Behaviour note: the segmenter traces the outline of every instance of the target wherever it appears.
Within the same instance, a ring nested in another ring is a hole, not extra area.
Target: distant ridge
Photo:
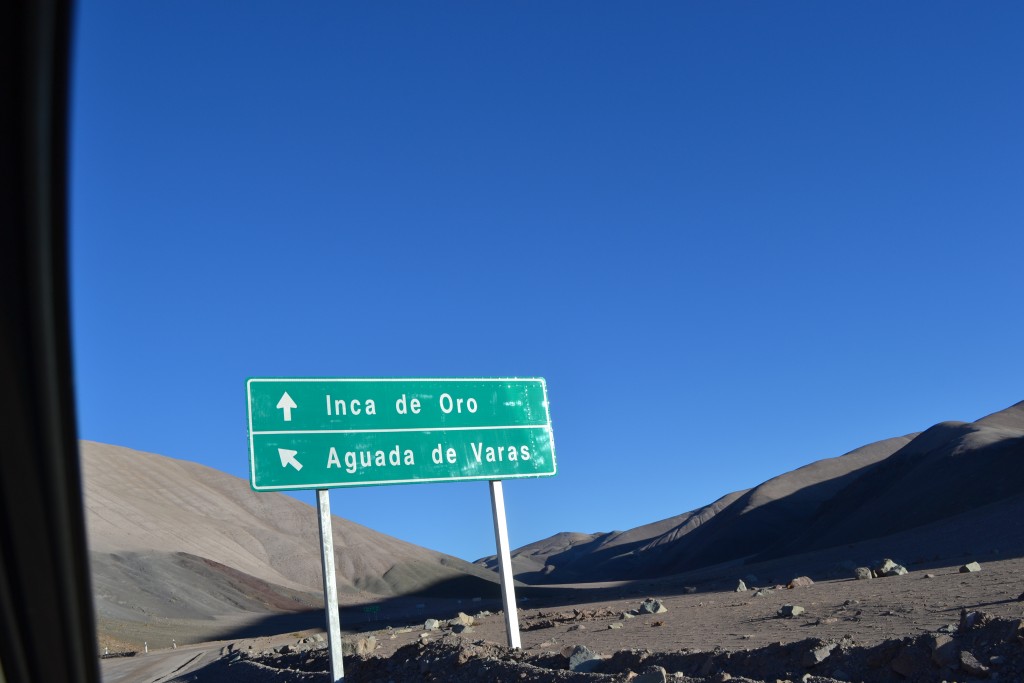
[[[130,623],[150,623],[160,619],[209,620],[220,617],[323,608],[316,509],[282,493],[253,493],[247,481],[198,464],[115,446],[85,441],[81,445],[86,515],[96,609],[101,632],[131,632]],[[395,596],[443,591],[469,596],[496,594],[496,574],[459,559],[390,537],[336,516],[333,525],[338,585],[342,603],[369,602]]]
[[[820,460],[767,481],[751,489],[728,494],[704,508],[622,532],[584,534],[564,532],[513,551],[513,565],[518,580],[536,585],[661,577],[719,565],[751,564],[878,540],[918,530],[913,543],[917,553],[958,553],[980,538],[970,538],[983,531],[996,540],[1000,532],[1011,532],[1002,545],[1024,552],[1024,534],[1019,523],[1007,530],[1006,521],[1019,511],[1024,519],[1024,402],[971,423],[945,421],[922,432],[869,444],[839,457]],[[476,561],[483,566],[494,567],[493,556]]]

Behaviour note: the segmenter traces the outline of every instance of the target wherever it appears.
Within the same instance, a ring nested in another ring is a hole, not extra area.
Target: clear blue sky
[[[560,473],[556,478],[505,483],[512,545],[523,545],[556,532],[623,529],[675,515],[806,463],[949,419],[972,420],[1024,399],[1024,5],[1013,2],[521,2],[86,2],[77,9],[73,68],[71,237],[76,385],[81,437],[196,461],[247,478],[244,380],[251,376],[542,376],[547,378]],[[334,491],[334,512],[386,533],[471,560],[494,552],[487,485],[464,483]]]

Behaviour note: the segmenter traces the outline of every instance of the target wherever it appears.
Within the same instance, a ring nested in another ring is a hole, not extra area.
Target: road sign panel
[[[556,473],[555,455],[544,379],[392,379],[256,378],[247,381],[250,464],[250,483],[256,491],[335,488],[355,486],[552,476]]]

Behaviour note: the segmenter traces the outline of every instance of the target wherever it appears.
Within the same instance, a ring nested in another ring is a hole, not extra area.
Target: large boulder
[[[943,667],[956,668],[959,664],[959,649],[952,637],[944,634],[931,634],[925,638],[925,642],[931,650],[931,656],[936,665]]]
[[[584,645],[578,645],[573,649],[568,658],[570,670],[576,672],[593,672],[601,662],[603,658]]]
[[[448,620],[447,624],[452,627],[457,626],[471,626],[475,623],[473,617],[460,611],[456,617]]]
[[[802,606],[786,604],[781,607],[777,612],[778,616],[785,618],[792,618],[804,614],[805,610]]]
[[[805,653],[801,661],[805,667],[812,667],[821,663],[827,659],[837,644],[833,643],[831,644],[826,644],[813,648]]]
[[[649,667],[642,673],[632,680],[632,683],[667,683],[667,672],[662,666],[654,665]]]
[[[377,648],[377,642],[375,636],[370,635],[365,638],[360,638],[356,643],[356,653],[359,655],[369,655]]]
[[[970,652],[964,650],[960,652],[960,669],[970,676],[981,678],[989,676],[989,668],[978,661]]]
[[[650,599],[650,598],[642,602],[638,610],[640,614],[655,614],[664,613],[668,611],[667,609],[660,600]]]

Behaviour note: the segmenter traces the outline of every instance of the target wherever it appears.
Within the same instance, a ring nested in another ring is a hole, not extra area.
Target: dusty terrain
[[[811,586],[791,588],[750,585],[745,592],[697,585],[694,593],[670,580],[527,589],[520,607],[522,652],[508,652],[502,615],[489,603],[435,605],[434,619],[450,619],[460,610],[477,616],[469,629],[447,627],[428,632],[416,614],[384,624],[348,619],[347,628],[363,626],[367,631],[345,634],[346,643],[373,647],[366,655],[346,655],[346,681],[494,680],[499,681],[625,681],[655,665],[664,667],[668,680],[727,680],[723,672],[737,680],[838,680],[842,681],[1020,679],[1024,676],[1024,642],[1019,620],[1024,616],[1024,559],[992,559],[981,562],[981,572],[959,573],[959,566],[929,567],[902,575],[868,580],[840,579],[816,581]],[[104,682],[137,681],[326,681],[327,655],[316,628],[268,637],[217,642],[103,661]],[[570,671],[568,655],[584,645],[599,657],[592,672]],[[637,611],[648,596],[660,600],[667,612],[623,618],[623,614]],[[806,612],[795,617],[779,617],[783,605],[800,605]],[[273,652],[286,645],[292,652]],[[755,587],[769,589],[757,596]]]
[[[342,623],[351,652],[346,662],[347,681],[585,681],[746,680],[857,681],[1024,680],[1024,523],[1024,402],[972,423],[950,422],[808,465],[694,511],[628,531],[599,534],[563,533],[516,550],[517,575],[538,585],[518,587],[523,650],[508,651],[494,572],[335,518]],[[86,493],[101,651],[135,655],[102,661],[106,682],[326,681],[327,663],[317,558],[295,548],[313,546],[316,532],[311,508],[283,495],[251,493],[246,482],[198,465],[97,444],[85,444]],[[896,575],[856,581],[857,567],[878,567],[885,557],[902,565]],[[980,571],[960,572],[961,565],[980,562]],[[445,623],[463,612],[462,623]]]

